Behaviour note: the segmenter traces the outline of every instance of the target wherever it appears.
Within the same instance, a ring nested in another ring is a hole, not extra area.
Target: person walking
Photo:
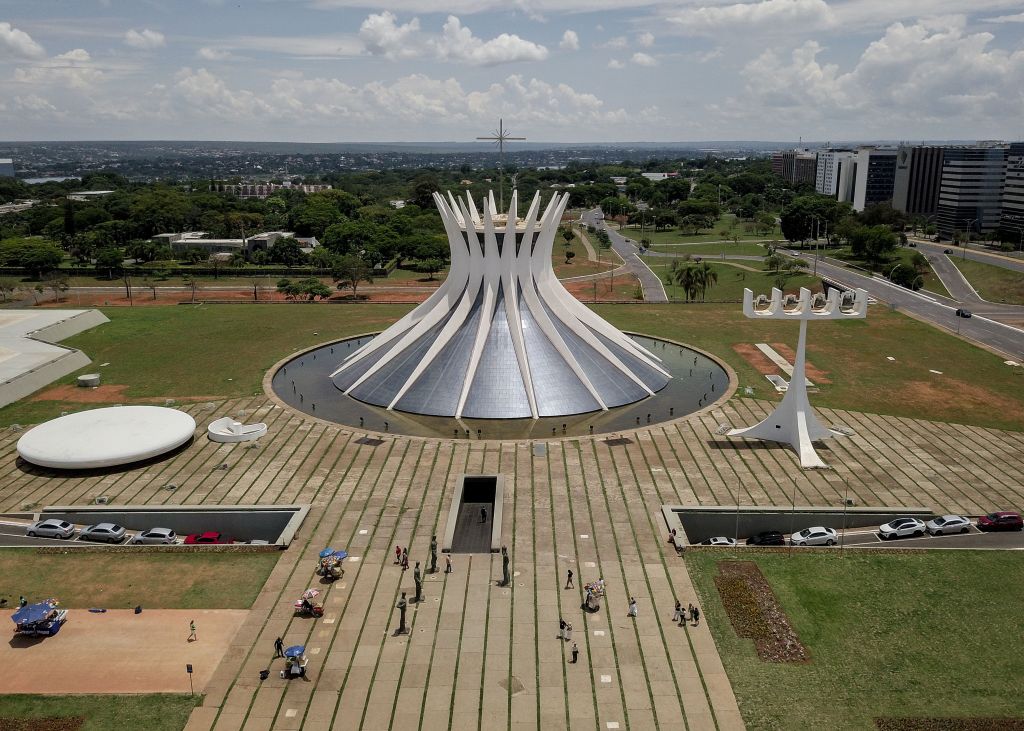
[[[19,598],[19,608],[24,608],[27,604],[27,600],[24,595],[20,595]]]
[[[565,588],[566,589],[574,588],[573,579],[574,575],[572,569],[567,569],[567,578]]]
[[[564,619],[560,618],[560,622],[559,637],[560,641],[564,641],[565,639],[566,623]]]
[[[406,546],[403,550],[401,562],[401,566],[403,571],[408,570],[409,566],[408,549]]]
[[[637,604],[635,598],[631,597],[629,604],[628,616],[632,618],[637,618]]]
[[[197,641],[197,632],[196,625],[194,619],[189,622],[190,633],[187,640],[188,642]]]
[[[684,613],[683,618],[684,623],[690,621],[694,611],[694,604],[690,603],[686,612]]]
[[[577,644],[574,641],[572,648],[572,658],[571,663],[575,665],[578,661],[578,654],[579,652]]]
[[[681,603],[676,599],[673,618],[673,623],[677,623],[681,624],[682,620],[681,618],[682,612]]]
[[[282,657],[284,656],[283,638],[279,637],[274,641],[275,654],[275,658]]]
[[[486,507],[481,507],[480,512],[481,520],[480,518],[480,523],[483,523],[482,524],[487,522],[487,511]]]
[[[699,625],[700,612],[698,607],[694,606],[691,614],[693,622],[693,626],[695,627]]]
[[[452,573],[452,562],[450,557],[450,553],[445,555],[446,564],[445,569],[445,573],[448,574]]]
[[[569,642],[573,640],[572,634],[573,632],[573,628],[572,624],[567,622],[565,632],[565,640]]]
[[[402,551],[400,546],[396,544],[395,549],[395,558],[394,565],[400,565],[401,563]]]

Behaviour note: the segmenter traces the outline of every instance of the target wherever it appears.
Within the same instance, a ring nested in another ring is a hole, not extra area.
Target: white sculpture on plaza
[[[552,248],[569,196],[555,193],[541,213],[539,193],[535,195],[524,218],[518,216],[517,192],[513,192],[509,212],[499,214],[492,192],[479,211],[468,193],[464,199],[433,194],[451,246],[451,268],[445,281],[426,301],[350,355],[331,376],[336,387],[359,400],[403,412],[460,418],[534,418],[585,413],[636,402],[663,388],[671,377],[658,358],[590,310],[564,289],[552,270]]]
[[[865,290],[857,288],[851,307],[843,308],[840,290],[831,289],[822,307],[814,308],[810,291],[802,287],[794,307],[786,308],[782,291],[773,287],[771,299],[764,309],[756,309],[751,289],[744,289],[743,311],[746,317],[753,319],[799,320],[800,324],[798,343],[791,381],[783,399],[768,417],[756,425],[750,427],[730,430],[727,435],[755,438],[789,444],[797,453],[803,468],[823,468],[827,466],[814,451],[813,442],[843,435],[821,424],[809,404],[805,371],[807,322],[811,320],[828,320],[866,318],[868,296]]]

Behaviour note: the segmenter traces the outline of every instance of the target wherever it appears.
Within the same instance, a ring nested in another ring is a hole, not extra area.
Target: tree
[[[347,254],[339,258],[332,273],[333,278],[339,290],[351,288],[353,299],[358,298],[357,291],[360,282],[373,283],[372,266],[359,256],[352,254]]]
[[[8,277],[0,278],[0,296],[2,296],[3,302],[7,302],[9,296],[13,296],[14,293],[20,289],[20,284],[16,279]]]
[[[63,252],[53,244],[37,239],[8,239],[0,243],[0,263],[5,266],[26,268],[34,277],[40,276],[43,272],[56,269],[63,259]]]
[[[881,261],[896,248],[898,238],[887,225],[877,225],[875,226],[859,226],[853,230],[849,241],[852,253],[856,256],[864,259],[871,263],[876,264]]]
[[[706,262],[701,262],[696,269],[695,276],[702,302],[705,301],[706,290],[718,283],[718,272]]]
[[[561,235],[564,241],[566,246],[570,245],[575,237],[575,235],[571,228],[572,227],[562,227],[561,230]]]
[[[111,247],[107,247],[96,252],[95,264],[97,268],[108,270],[108,279],[114,280],[114,270],[118,269],[122,266],[124,258],[123,252],[119,249]]]
[[[300,242],[293,237],[283,237],[276,240],[270,248],[269,253],[270,261],[284,264],[289,267],[300,265],[306,261],[307,255],[302,251]]]
[[[419,268],[428,273],[428,279],[433,280],[436,274],[447,266],[447,260],[439,258],[427,258],[419,260]]]
[[[193,273],[187,273],[182,276],[183,283],[191,289],[191,303],[195,304],[196,292],[198,288],[198,279]]]
[[[678,286],[683,290],[686,302],[690,301],[695,297],[697,290],[697,267],[687,258],[685,259],[674,259],[670,265],[667,276],[669,283]]]
[[[411,194],[408,202],[425,210],[428,210],[434,207],[433,193],[441,189],[441,185],[436,175],[428,172],[417,177],[413,182]]]
[[[773,230],[775,226],[775,217],[773,214],[763,211],[756,214],[754,218],[754,224],[758,233],[764,236],[770,234]]]
[[[337,257],[331,250],[321,246],[314,249],[308,256],[308,262],[314,269],[327,271],[332,270]]]
[[[776,273],[780,271],[786,262],[786,258],[772,250],[765,256],[764,261],[765,268]]]
[[[915,291],[919,289],[923,286],[923,276],[916,271],[913,267],[902,263],[898,263],[888,272],[888,278],[894,283],[898,285]]]
[[[330,297],[332,290],[317,277],[308,277],[301,280],[295,281],[284,279],[279,280],[277,284],[277,291],[284,294],[287,299],[295,299],[305,297],[308,301],[313,301],[318,298],[323,299]]]
[[[565,252],[565,264],[571,264],[576,255],[576,252],[570,249]]]
[[[183,260],[191,264],[197,264],[207,259],[208,257],[207,253],[202,249],[197,247],[189,247],[183,252],[182,257]]]

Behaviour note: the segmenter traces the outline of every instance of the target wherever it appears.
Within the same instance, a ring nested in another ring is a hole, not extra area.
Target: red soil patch
[[[937,376],[935,381],[912,381],[901,386],[900,401],[909,409],[917,406],[921,414],[931,413],[936,404],[948,403],[953,399],[965,413],[980,411],[997,411],[1005,417],[1024,420],[1024,409],[1011,404],[1004,398],[983,387],[945,376]]]
[[[610,277],[603,277],[597,280],[596,293],[597,299],[605,301],[612,300],[622,301],[623,300],[634,301],[633,295],[639,283],[636,277],[631,274],[623,274],[614,276],[614,288]],[[561,282],[567,291],[582,302],[592,302],[595,298],[595,291],[594,280],[580,280],[569,282]]]
[[[85,719],[81,717],[44,717],[42,718],[0,718],[0,731],[78,731],[84,723]]]
[[[745,360],[750,365],[762,375],[772,375],[778,373],[778,368],[758,349],[754,345],[746,343],[737,343],[732,346],[733,350]]]
[[[138,403],[162,403],[171,398],[177,401],[207,401],[218,400],[222,397],[213,396],[161,397],[132,398],[126,395],[127,385],[103,385],[93,388],[84,388],[69,384],[65,384],[50,388],[37,394],[29,400],[34,401],[49,401],[83,403],[118,403],[130,401]]]
[[[831,382],[826,373],[813,365],[810,361],[805,361],[805,368],[806,376],[816,384],[830,384]],[[787,345],[780,343],[770,343],[771,346],[791,364],[795,362],[796,355],[794,350]]]

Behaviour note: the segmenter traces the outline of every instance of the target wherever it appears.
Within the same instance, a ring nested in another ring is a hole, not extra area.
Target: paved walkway
[[[616,231],[607,227],[600,215],[600,209],[584,212],[583,217],[583,222],[601,228],[608,232],[614,251],[621,257],[624,263],[639,280],[643,291],[645,302],[669,302],[668,297],[661,280],[638,255],[638,249],[630,243]]]
[[[941,513],[1024,508],[1024,434],[824,409],[824,421],[854,428],[855,436],[831,441],[821,453],[835,470],[802,472],[790,451],[715,435],[721,424],[749,425],[763,417],[772,403],[738,398],[701,416],[639,430],[628,445],[610,447],[602,437],[546,442],[541,455],[530,442],[434,441],[387,435],[379,446],[358,443],[361,433],[305,419],[259,396],[213,405],[188,405],[200,427],[196,442],[172,458],[119,473],[59,475],[17,464],[14,446],[19,434],[8,430],[0,438],[0,512],[50,504],[86,504],[105,494],[111,503],[160,504],[312,503],[313,508],[290,549],[284,553],[207,687],[204,705],[194,711],[188,729],[203,729],[550,729],[742,729],[734,697],[707,626],[680,628],[669,622],[676,597],[685,604],[697,598],[683,562],[669,549],[660,512],[662,504],[840,505],[847,492],[861,505],[926,505]],[[410,609],[411,635],[394,638],[399,591],[413,592],[412,577],[391,563],[395,544],[408,545],[412,560],[427,561],[430,535],[442,533],[454,485],[462,473],[501,473],[507,475],[502,540],[510,547],[514,576],[511,588],[496,587],[502,564],[498,555],[454,556],[454,573],[426,575],[424,601]],[[326,615],[319,621],[292,617],[291,602],[317,580],[312,571],[317,550],[329,544],[350,550],[345,577],[325,590]],[[200,435],[209,419],[245,410],[245,421],[267,421],[271,430],[258,449],[211,443]],[[309,681],[259,680],[277,636],[308,647]],[[609,593],[600,613],[581,612],[581,583],[603,577]],[[556,639],[559,616],[573,623],[581,662],[568,665],[569,647]],[[630,595],[640,604],[636,621],[625,616]],[[576,589],[562,588],[569,568],[576,574]]]

